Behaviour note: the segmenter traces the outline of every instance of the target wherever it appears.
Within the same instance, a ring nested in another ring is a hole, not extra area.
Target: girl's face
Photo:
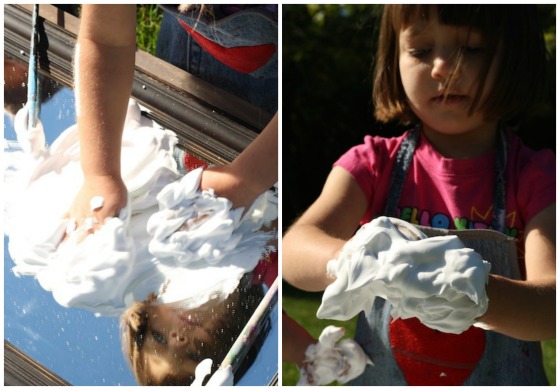
[[[399,37],[399,69],[402,82],[410,107],[423,123],[425,130],[451,135],[462,134],[476,130],[489,130],[496,127],[496,121],[486,121],[479,104],[470,116],[469,111],[474,100],[479,83],[479,75],[485,63],[485,39],[483,35],[467,27],[452,26],[440,24],[433,8],[429,20],[418,20],[401,30]],[[487,76],[479,102],[483,102],[493,85],[496,75],[497,61],[494,57]],[[453,74],[460,53],[462,53],[461,65],[458,70]]]
[[[235,303],[239,298],[237,290],[225,300],[218,302],[211,301],[196,309],[190,310],[173,308],[168,305],[151,305],[148,314],[148,327],[143,350],[145,355],[150,361],[150,368],[155,376],[173,374],[193,380],[195,369],[199,362],[207,358],[212,358],[214,364],[219,364],[227,352],[227,345],[232,343],[224,341],[226,336],[232,338],[228,330],[234,317]]]

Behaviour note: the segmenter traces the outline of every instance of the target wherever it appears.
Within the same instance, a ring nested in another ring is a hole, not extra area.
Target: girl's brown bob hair
[[[499,49],[501,56],[497,58],[500,71],[494,86],[485,101],[480,103],[486,118],[506,120],[520,116],[529,112],[541,101],[545,89],[546,51],[542,31],[538,23],[537,9],[535,5],[384,5],[380,31],[374,78],[373,100],[375,107],[375,115],[378,120],[385,122],[397,120],[405,125],[419,121],[409,107],[399,72],[399,33],[419,18],[429,20],[431,7],[436,7],[437,15],[440,23],[456,26],[467,26],[482,33],[487,40],[485,61],[487,65],[482,69],[477,92],[471,110],[471,114],[479,103],[489,66]],[[455,69],[460,66],[460,56]]]

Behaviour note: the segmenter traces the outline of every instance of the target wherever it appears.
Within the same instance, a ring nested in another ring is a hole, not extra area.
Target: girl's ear
[[[145,309],[145,302],[136,302],[127,310],[126,317],[126,324],[134,334],[142,331],[146,327],[147,323],[147,313]]]
[[[130,335],[131,342],[135,343],[136,347],[141,348],[143,344],[144,335],[147,331],[149,314],[148,306],[157,300],[157,296],[151,292],[144,302],[134,302],[130,308],[124,313],[124,321]]]

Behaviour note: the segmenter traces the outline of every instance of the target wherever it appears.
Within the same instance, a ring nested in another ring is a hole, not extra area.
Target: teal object
[[[40,92],[40,87],[38,69],[38,54],[37,56],[39,39],[38,26],[38,21],[39,5],[34,5],[32,17],[32,30],[30,52],[28,78],[28,87],[27,102],[29,111],[28,126],[28,130],[36,127],[40,113],[40,102],[39,98]]]

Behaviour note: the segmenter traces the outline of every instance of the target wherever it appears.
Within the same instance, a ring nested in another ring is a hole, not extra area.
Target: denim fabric
[[[249,74],[239,72],[225,65],[213,57],[202,48],[198,44],[178,21],[178,17],[201,34],[224,47],[247,46],[269,43],[277,44],[278,31],[276,22],[263,12],[247,10],[239,12],[207,24],[202,18],[198,20],[198,12],[191,17],[168,11],[172,8],[163,6],[165,11],[158,38],[156,53],[158,57],[226,91],[231,93],[271,114],[277,111],[278,105],[278,57],[277,50],[266,65]]]
[[[540,343],[522,341],[491,331],[484,331],[485,346],[483,355],[463,385],[548,385],[544,370]],[[355,339],[374,362],[374,366],[367,366],[365,372],[349,384],[354,385],[408,385],[396,360],[390,344],[390,321],[391,305],[381,298],[376,298],[370,313],[361,313],[357,326]],[[447,230],[416,226],[428,236],[453,234],[458,236],[466,246],[473,249],[492,265],[491,272],[512,279],[521,279],[515,240],[496,230]],[[399,152],[391,183],[391,200],[387,201],[385,212],[389,217],[394,215],[414,150],[419,130],[418,126],[404,141]],[[503,176],[503,169],[499,168],[494,191],[494,209],[504,209],[505,180]],[[507,160],[507,139],[500,130],[497,152],[497,167],[504,167]],[[494,216],[495,227],[504,226],[504,212]]]
[[[543,366],[540,343],[522,341],[491,331],[485,331],[486,347],[480,362],[463,385],[548,385]],[[377,298],[371,311],[367,315],[362,312],[358,322],[355,339],[374,362],[374,366],[367,366],[366,371],[348,385],[408,385],[394,357],[389,340],[389,322],[391,305],[381,298]],[[492,263],[492,273],[515,279],[520,278],[514,240],[498,232],[487,230],[467,230],[450,232],[446,230],[417,226],[429,236],[448,234],[456,234],[467,246],[475,250]]]

